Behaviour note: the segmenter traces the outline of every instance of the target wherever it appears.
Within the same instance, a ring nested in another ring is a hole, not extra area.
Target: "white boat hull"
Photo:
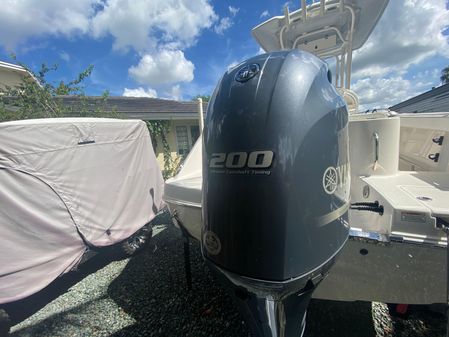
[[[181,202],[175,200],[165,199],[166,202],[172,215],[175,216],[177,226],[183,226],[184,229],[187,230],[188,234],[199,241],[201,240],[201,230],[202,216],[201,205],[193,204],[184,204]]]

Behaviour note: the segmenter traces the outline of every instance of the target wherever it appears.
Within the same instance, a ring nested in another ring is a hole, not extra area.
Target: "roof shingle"
[[[100,108],[106,111],[113,111],[124,114],[155,113],[162,113],[166,114],[175,113],[177,114],[182,113],[190,114],[198,112],[198,103],[195,101],[179,101],[155,98],[137,97],[132,97],[112,96],[105,99],[100,96],[87,96],[83,97],[71,96],[58,96],[57,98],[62,100],[63,105],[71,105],[78,104],[84,99],[83,103],[93,110]],[[204,113],[206,113],[207,107],[207,102],[203,102],[203,107]]]

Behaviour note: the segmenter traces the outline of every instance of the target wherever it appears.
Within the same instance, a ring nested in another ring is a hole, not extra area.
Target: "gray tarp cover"
[[[69,118],[20,121],[0,123],[0,304],[20,299],[39,291],[60,275],[74,267],[80,260],[86,248],[82,238],[94,246],[107,246],[127,238],[154,217],[156,212],[162,207],[163,179],[154,154],[148,129],[143,121],[85,118]]]

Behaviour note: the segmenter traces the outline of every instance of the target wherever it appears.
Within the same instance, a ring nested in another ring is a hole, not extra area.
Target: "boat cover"
[[[39,291],[61,274],[70,270],[79,262],[88,245],[101,247],[111,245],[127,238],[152,219],[162,206],[163,179],[154,154],[149,133],[143,121],[87,118],[64,118],[20,121],[0,123],[0,304],[20,299]]]

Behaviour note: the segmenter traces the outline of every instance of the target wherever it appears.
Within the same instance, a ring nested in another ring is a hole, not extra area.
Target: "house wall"
[[[171,150],[172,159],[177,160],[175,159],[181,160],[181,156],[178,155],[178,147],[176,135],[176,126],[188,126],[186,127],[194,126],[199,126],[198,119],[188,119],[184,120],[171,120],[170,123],[169,134],[168,132],[167,139],[168,143]],[[164,169],[164,165],[163,150],[162,141],[158,135],[157,140],[157,147],[155,151],[157,160],[162,170]],[[189,144],[192,146],[194,144]]]
[[[9,70],[11,69],[6,69],[0,68],[0,92],[4,91],[6,86],[8,86],[12,87],[20,85],[22,81],[22,79],[25,73],[14,71]]]

